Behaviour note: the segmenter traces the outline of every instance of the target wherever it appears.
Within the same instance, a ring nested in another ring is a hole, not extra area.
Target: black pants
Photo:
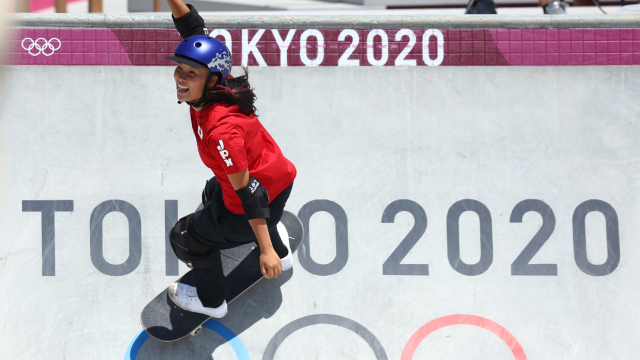
[[[215,251],[213,265],[204,269],[194,269],[194,278],[199,298],[205,307],[217,307],[221,305],[228,294],[228,290],[224,276],[220,256],[220,250],[228,249],[252,242],[257,242],[256,236],[245,216],[230,212],[223,203],[221,186],[216,179],[212,179],[215,183],[211,200],[201,211],[195,212],[189,228],[190,235],[199,242],[209,247]],[[293,184],[291,184],[274,199],[269,203],[270,218],[266,220],[273,247],[280,258],[286,257],[288,251],[276,229],[276,227],[282,216],[286,202],[291,192]]]

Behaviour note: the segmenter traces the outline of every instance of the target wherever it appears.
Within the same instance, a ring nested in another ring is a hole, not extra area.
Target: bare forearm
[[[257,217],[248,220],[260,247],[260,265],[263,275],[267,278],[273,278],[279,276],[282,270],[281,261],[273,247],[266,220],[265,218]],[[236,173],[228,175],[230,183],[237,192],[246,187],[247,187],[250,179],[248,169]],[[251,200],[244,195],[239,195],[240,199]],[[256,181],[256,187],[260,183]]]
[[[249,222],[255,234],[257,239],[260,246],[261,252],[265,253],[263,252],[273,249],[266,222],[266,220],[262,218],[250,219]],[[246,187],[249,181],[249,174],[248,170],[243,170],[241,172],[229,175],[228,176],[233,187],[236,190]]]
[[[267,253],[265,252],[273,251],[273,247],[265,219],[258,218],[254,219],[248,220],[255,234],[258,241],[260,247],[261,253]]]
[[[180,18],[189,13],[191,11],[190,10],[185,4],[182,0],[167,0],[167,2],[172,12],[174,18]]]

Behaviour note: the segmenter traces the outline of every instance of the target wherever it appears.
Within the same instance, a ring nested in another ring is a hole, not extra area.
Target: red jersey
[[[248,169],[250,176],[256,177],[267,190],[271,201],[293,182],[296,176],[296,168],[282,153],[275,141],[259,121],[255,115],[248,116],[241,113],[239,107],[235,105],[231,106],[226,104],[213,104],[198,112],[191,107],[190,113],[193,130],[195,135],[200,156],[205,165],[211,169],[222,187],[224,205],[232,212],[238,214],[244,214],[241,202],[230,182],[227,175],[232,174]]]

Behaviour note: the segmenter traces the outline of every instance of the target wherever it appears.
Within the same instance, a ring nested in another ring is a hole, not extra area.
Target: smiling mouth
[[[176,88],[178,92],[183,94],[187,93],[189,89],[188,87],[184,87],[177,84],[176,83]]]

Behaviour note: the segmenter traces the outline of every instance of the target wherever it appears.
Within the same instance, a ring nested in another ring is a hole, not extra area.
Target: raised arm
[[[172,17],[175,27],[183,38],[187,38],[194,35],[207,35],[206,28],[204,21],[195,8],[191,4],[186,4],[181,0],[166,0],[172,12]]]
[[[174,19],[183,17],[183,16],[187,14],[191,11],[188,6],[184,4],[184,2],[180,0],[167,0],[167,2],[172,12],[172,14]]]

